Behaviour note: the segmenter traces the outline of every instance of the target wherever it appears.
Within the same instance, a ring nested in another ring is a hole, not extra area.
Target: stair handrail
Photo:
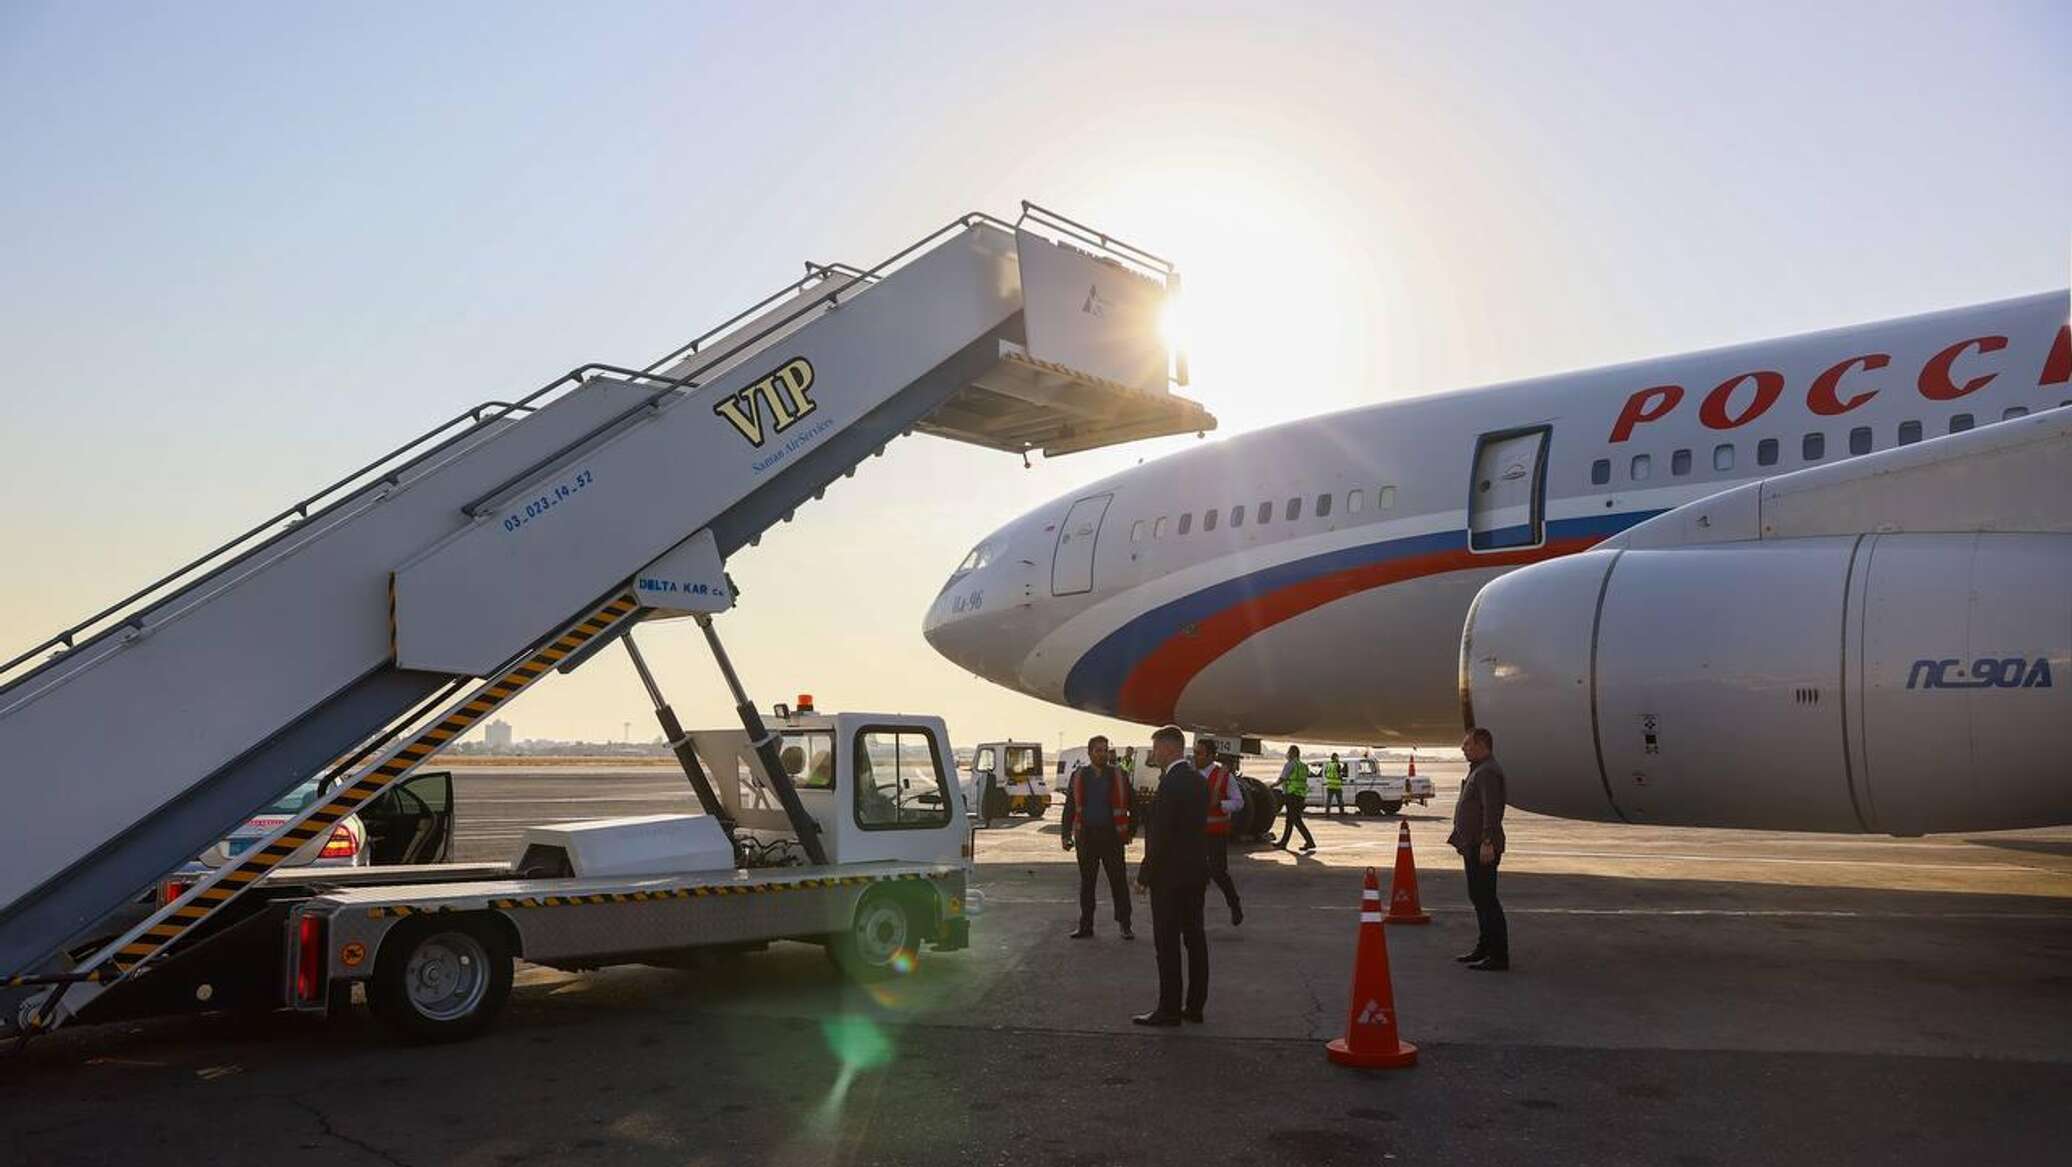
[[[671,351],[639,371],[595,362],[581,365],[512,401],[492,399],[462,412],[335,481],[134,592],[50,636],[0,664],[0,678],[46,651],[52,656],[20,675],[0,682],[3,694],[71,653],[127,628],[141,629],[150,611],[179,592],[158,595],[174,583],[236,566],[292,533],[295,526],[348,504],[367,491],[398,484],[403,474],[499,420],[539,409],[543,396],[582,383],[597,373],[662,383],[655,393],[551,453],[461,509],[473,519],[486,502],[604,432],[672,396],[700,387],[698,379],[660,377],[655,371],[704,351],[704,346],[775,303],[838,276],[847,281],[807,300],[792,312],[744,337],[736,337],[707,364],[724,363],[817,309],[839,306],[843,295],[860,286],[868,288],[920,250],[951,232],[985,226],[1013,234],[1029,220],[1163,275],[1174,272],[1170,261],[1023,199],[1021,216],[1014,224],[982,211],[967,211],[865,270],[844,264],[807,264],[805,275]],[[425,449],[419,448],[465,420],[469,426]],[[81,634],[119,615],[123,617],[82,640]],[[406,454],[406,460],[374,478],[362,481]]]

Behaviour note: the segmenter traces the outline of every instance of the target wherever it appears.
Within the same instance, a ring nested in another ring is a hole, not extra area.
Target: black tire
[[[1383,813],[1383,802],[1380,795],[1372,790],[1359,792],[1354,799],[1354,803],[1359,812],[1368,816],[1374,816]]]
[[[513,978],[513,957],[503,929],[484,917],[429,917],[405,921],[384,938],[368,990],[369,1008],[408,1040],[431,1043],[460,1041],[477,1035],[491,1026],[508,998]]]
[[[1402,808],[1403,803],[1400,800],[1382,801],[1381,808],[1383,814],[1393,816]]]
[[[989,824],[994,819],[1007,817],[1010,813],[1010,798],[1005,792],[997,787],[989,787],[982,797],[981,804],[981,818]]]
[[[1247,776],[1240,776],[1240,784],[1245,794],[1246,802],[1238,832],[1239,837],[1256,841],[1263,836],[1270,821],[1270,793],[1262,782]]]
[[[927,915],[910,898],[875,889],[859,899],[849,927],[828,937],[827,954],[847,977],[866,984],[910,973],[917,965],[923,936],[928,923]]]
[[[1048,810],[1049,798],[1032,796],[1025,801],[1024,812],[1029,819],[1042,819]]]
[[[331,983],[327,990],[325,1014],[327,1020],[338,1020],[350,1016],[354,1005],[353,992],[353,981],[339,980]]]

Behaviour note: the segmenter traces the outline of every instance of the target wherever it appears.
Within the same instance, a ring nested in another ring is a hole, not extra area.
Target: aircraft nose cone
[[[923,622],[923,638],[941,655],[959,667],[995,683],[1017,689],[1019,664],[1030,648],[1026,632],[1014,618],[1011,609],[1000,610],[986,602],[984,590],[969,586],[965,580],[949,589],[934,602]]]
[[[923,623],[923,638],[940,654],[960,667],[990,678],[990,674],[984,665],[989,653],[986,622],[979,613],[957,610],[958,606],[949,594],[943,594],[931,607]]]

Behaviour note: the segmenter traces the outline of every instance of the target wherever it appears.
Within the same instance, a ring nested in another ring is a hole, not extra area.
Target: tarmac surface
[[[472,1043],[426,1048],[401,1046],[361,1011],[336,1023],[282,1015],[196,1017],[62,1030],[0,1061],[0,1163],[250,1162],[288,1157],[310,1164],[735,1163],[1506,1163],[2063,1163],[2072,1131],[2072,828],[1904,840],[1579,824],[1513,812],[1501,885],[1514,939],[1511,973],[1471,974],[1447,959],[1474,941],[1461,875],[1442,839],[1461,767],[1421,764],[1440,789],[1431,808],[1408,807],[1429,926],[1386,930],[1403,1035],[1422,1050],[1414,1069],[1360,1073],[1326,1063],[1321,1045],[1344,1027],[1363,867],[1394,862],[1397,819],[1310,819],[1321,847],[1308,858],[1254,846],[1232,854],[1247,919],[1235,929],[1211,890],[1212,987],[1207,1025],[1149,1032],[1128,1023],[1155,996],[1148,907],[1136,900],[1139,941],[1118,938],[1103,886],[1096,939],[1072,941],[1077,878],[1052,814],[980,831],[978,883],[986,897],[969,952],[925,955],[913,976],[869,990],[845,984],[813,946],[791,944],[686,971],[635,967],[576,974],[526,966],[498,1028]],[[672,769],[462,770],[456,859],[506,858],[526,823],[669,810],[691,800]]]

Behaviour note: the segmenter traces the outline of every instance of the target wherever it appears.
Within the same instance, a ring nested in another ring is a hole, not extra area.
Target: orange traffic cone
[[[1337,1064],[1368,1068],[1401,1068],[1415,1064],[1417,1047],[1400,1040],[1391,982],[1376,870],[1370,866],[1366,871],[1349,1013],[1344,1036],[1327,1043],[1327,1058]]]
[[[1396,859],[1392,878],[1390,907],[1385,922],[1391,924],[1428,924],[1432,917],[1421,909],[1413,854],[1408,823],[1402,822],[1400,828]]]

